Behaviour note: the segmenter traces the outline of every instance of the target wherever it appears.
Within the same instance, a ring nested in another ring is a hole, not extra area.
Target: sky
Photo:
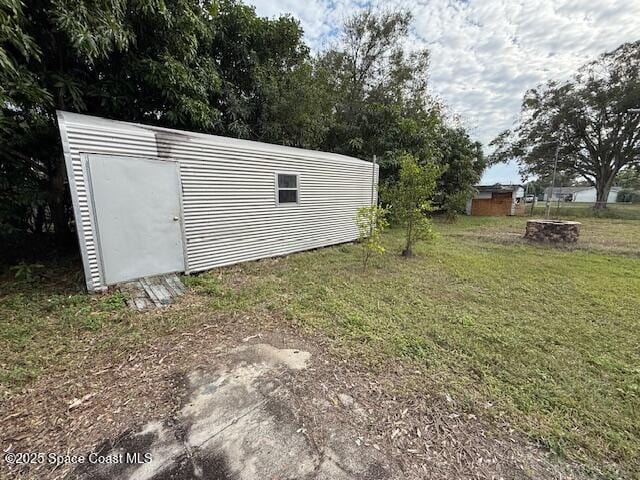
[[[431,60],[428,74],[432,93],[441,97],[454,113],[458,115],[470,134],[485,145],[485,152],[490,153],[489,142],[502,131],[512,127],[518,115],[523,95],[527,90],[550,79],[561,80],[567,78],[583,64],[604,52],[612,50],[622,43],[640,39],[640,0],[433,0],[421,1],[391,0],[378,4],[365,0],[248,0],[261,16],[273,17],[287,12],[299,20],[305,32],[305,39],[314,52],[320,52],[334,41],[344,20],[359,9],[368,5],[389,7],[396,6],[412,11],[414,18],[409,45],[430,50]],[[493,166],[484,173],[482,184],[521,182],[516,163]]]

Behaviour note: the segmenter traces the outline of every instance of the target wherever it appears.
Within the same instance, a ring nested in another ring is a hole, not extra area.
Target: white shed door
[[[93,204],[96,218],[98,241],[106,285],[153,275],[184,271],[184,259],[182,237],[179,169],[177,162],[141,158],[99,155],[89,155],[87,160],[90,179]]]

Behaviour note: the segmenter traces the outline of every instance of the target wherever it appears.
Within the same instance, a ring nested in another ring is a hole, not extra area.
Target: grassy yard
[[[592,464],[614,461],[640,474],[640,257],[640,222],[585,220],[583,249],[569,250],[525,244],[521,240],[525,219],[465,218],[455,225],[439,224],[440,239],[419,249],[417,258],[405,260],[396,256],[401,248],[400,231],[385,236],[389,254],[363,274],[358,263],[358,246],[348,245],[233,267],[192,278],[190,283],[201,292],[210,294],[216,309],[277,311],[303,328],[320,331],[334,339],[337,347],[371,364],[390,358],[424,369],[430,386],[435,381],[439,389],[467,402],[473,410],[492,403],[490,410],[496,417],[506,414],[520,428],[564,455]],[[617,253],[606,251],[610,245]]]
[[[593,210],[593,204],[587,203],[557,202],[551,202],[550,214],[556,218],[563,218],[569,216],[583,218],[604,218],[617,219],[640,220],[640,203],[614,203],[608,204],[606,209],[598,210]],[[534,206],[534,215],[543,215],[545,211],[545,202],[540,201]],[[531,204],[526,204],[526,210],[528,214],[531,210]]]
[[[385,236],[388,255],[376,258],[367,272],[361,270],[358,245],[344,245],[211,271],[187,279],[209,311],[271,316],[298,328],[331,338],[335,349],[369,366],[395,362],[423,371],[424,383],[414,387],[436,389],[490,418],[503,419],[560,453],[613,476],[616,463],[630,476],[640,474],[640,222],[621,219],[584,219],[580,248],[566,249],[527,244],[520,239],[526,218],[463,218],[456,224],[438,223],[439,239],[418,248],[416,258],[402,259],[397,254],[401,248],[401,233],[395,230]],[[118,355],[124,347],[132,349],[144,335],[157,334],[186,325],[191,320],[171,309],[161,314],[135,314],[123,308],[121,295],[86,296],[64,284],[43,289],[30,281],[14,282],[6,274],[0,286],[0,379],[6,391],[21,387],[67,356],[78,354],[83,344],[96,342]]]

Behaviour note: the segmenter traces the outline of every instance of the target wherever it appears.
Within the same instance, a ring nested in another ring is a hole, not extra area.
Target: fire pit
[[[573,243],[577,242],[579,236],[581,224],[581,222],[556,220],[536,219],[527,221],[526,230],[524,237],[527,239],[540,242],[554,242]]]

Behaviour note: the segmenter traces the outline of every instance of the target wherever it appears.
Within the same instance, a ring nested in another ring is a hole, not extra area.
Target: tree
[[[221,91],[211,97],[211,102],[221,113],[221,122],[216,132],[223,135],[297,146],[316,146],[320,142],[315,137],[315,121],[320,120],[307,112],[313,111],[317,101],[313,95],[313,73],[309,55],[309,49],[303,40],[303,32],[298,21],[289,16],[270,19],[257,16],[254,7],[227,0],[219,3],[217,15],[211,18],[212,37],[206,48],[206,54],[215,61],[221,81]]]
[[[448,195],[443,199],[442,208],[444,211],[446,219],[450,222],[454,222],[458,220],[459,215],[465,212],[467,203],[472,196],[472,192],[462,190]]]
[[[429,52],[425,49],[407,53],[404,46],[409,38],[412,15],[405,11],[376,11],[368,8],[348,19],[340,42],[320,56],[316,63],[316,72],[325,71],[324,79],[328,84],[324,89],[335,108],[321,148],[363,158],[370,158],[375,154],[379,158],[381,180],[391,182],[398,178],[400,154],[407,152],[414,156],[421,165],[435,162],[447,169],[439,185],[440,194],[433,200],[441,206],[447,196],[463,192],[469,195],[474,184],[478,182],[485,163],[480,144],[472,141],[463,129],[447,126],[442,104],[428,93]]]
[[[434,199],[434,203],[442,208],[450,220],[456,219],[457,215],[465,211],[467,200],[471,198],[474,192],[474,187],[479,181],[486,166],[486,162],[480,142],[471,140],[467,132],[460,128],[454,128],[443,125],[440,129],[437,148],[440,154],[436,158],[437,163],[441,166],[443,172],[439,179],[437,193]]]
[[[31,0],[27,9],[19,0],[0,0],[0,235],[54,231],[62,243],[71,238],[71,203],[54,111],[65,110],[123,120],[343,153],[363,158],[376,154],[380,161],[382,182],[398,178],[400,153],[409,152],[422,166],[434,162],[447,166],[448,181],[441,183],[442,197],[467,187],[481,164],[477,150],[464,131],[445,127],[441,104],[427,93],[428,51],[405,51],[412,16],[404,11],[375,12],[366,9],[347,21],[341,42],[318,57],[311,59],[299,22],[288,16],[271,19],[257,17],[255,9],[236,0],[76,0]]]
[[[621,171],[616,178],[617,185],[623,189],[618,193],[617,202],[626,202],[635,203],[640,202],[640,168],[628,168]]]
[[[433,235],[432,223],[425,215],[432,210],[431,199],[436,189],[438,177],[441,173],[441,168],[433,163],[419,165],[416,159],[411,154],[403,154],[398,161],[400,165],[399,175],[397,181],[387,186],[384,194],[394,213],[395,218],[405,231],[405,245],[401,255],[408,256],[413,256],[413,248],[418,241],[430,239]]]
[[[362,207],[358,209],[356,217],[356,223],[359,235],[359,242],[362,248],[362,253],[363,271],[366,271],[371,256],[376,253],[382,254],[386,251],[381,240],[382,233],[389,225],[387,218],[388,211],[384,208],[375,205]]]
[[[405,11],[390,11],[378,12],[368,9],[358,13],[346,21],[340,42],[320,56],[316,62],[316,70],[324,72],[323,77],[327,84],[325,89],[333,106],[333,116],[321,148],[362,158],[370,158],[375,154],[380,159],[381,179],[387,179],[397,176],[398,166],[396,160],[401,152],[406,151],[419,158],[421,162],[430,160],[438,130],[442,120],[440,105],[427,92],[428,67],[429,55],[426,49],[409,53],[404,49],[412,19],[411,14]]]
[[[616,178],[616,184],[624,189],[636,190],[640,190],[640,167],[635,168],[628,168],[621,171]]]
[[[629,112],[630,108],[640,107],[640,41],[623,44],[612,52],[603,54],[596,60],[585,65],[569,80],[562,82],[552,81],[541,87],[528,91],[524,98],[521,117],[515,131],[505,131],[491,143],[497,148],[491,158],[492,163],[506,161],[512,158],[518,159],[522,174],[549,175],[553,168],[555,149],[559,146],[558,171],[567,176],[580,176],[597,189],[596,208],[604,208],[611,188],[617,175],[623,168],[640,164],[640,114]]]
[[[525,185],[525,190],[528,195],[532,195],[537,199],[541,197],[544,193],[545,189],[550,185],[550,181],[545,178],[536,178],[538,179],[528,181]]]

